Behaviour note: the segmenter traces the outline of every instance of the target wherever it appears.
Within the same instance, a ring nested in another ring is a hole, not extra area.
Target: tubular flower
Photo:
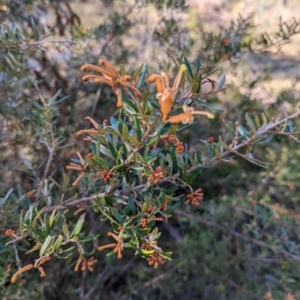
[[[129,75],[120,76],[118,70],[112,65],[105,60],[100,58],[99,63],[102,67],[90,64],[86,64],[81,67],[81,71],[85,71],[92,70],[98,72],[104,76],[99,75],[89,74],[82,77],[82,81],[87,81],[91,78],[96,84],[103,83],[112,87],[117,96],[117,108],[123,108],[122,96],[122,92],[120,88],[118,88],[119,85],[123,86],[127,90],[129,89],[133,91],[136,97],[140,97],[141,93],[136,87],[129,82],[131,78]]]
[[[114,248],[113,251],[115,253],[117,253],[117,258],[120,259],[122,258],[122,253],[121,253],[123,249],[123,240],[121,236],[117,236],[117,235],[111,232],[108,232],[107,235],[114,238],[115,239],[117,243],[113,243],[98,247],[98,251],[102,251],[102,250],[110,248]]]
[[[150,172],[153,174],[148,177],[148,182],[150,182],[152,184],[156,184],[162,179],[165,177],[161,166],[158,166],[155,170],[155,171]]]
[[[159,263],[163,264],[165,263],[165,259],[162,257],[161,257],[159,253],[155,251],[155,252],[150,255],[150,258],[147,259],[149,266],[153,265],[155,269],[158,268],[159,264]]]
[[[169,82],[169,78],[166,73],[163,72],[162,75],[158,75],[154,74],[148,77],[148,81],[156,83],[157,91],[158,92],[156,96],[158,100],[163,118],[163,121],[166,122],[167,117],[171,110],[171,107],[173,103],[175,97],[178,90],[182,75],[187,69],[187,67],[183,64],[182,64],[176,76],[172,87],[170,89]]]
[[[42,257],[37,260],[36,261],[34,265],[33,264],[29,264],[20,269],[15,273],[13,275],[11,279],[11,283],[16,283],[20,275],[25,272],[32,269],[33,268],[38,269],[40,273],[40,277],[44,278],[45,276],[46,278],[46,274],[41,266],[42,265],[46,262],[50,261],[52,257],[48,256],[43,256],[45,257]]]
[[[81,266],[80,270],[82,271],[86,271],[88,269],[91,273],[94,269],[93,267],[97,262],[98,260],[93,258],[93,256],[86,260],[80,255],[75,266],[74,271],[77,272],[79,270],[80,264]]]
[[[214,117],[214,115],[208,112],[204,111],[195,111],[193,107],[189,107],[185,105],[182,106],[184,112],[180,114],[172,116],[171,116],[164,122],[175,123],[180,123],[185,124],[192,123],[194,120],[194,115],[204,115],[208,117],[209,119],[213,119]]]
[[[188,195],[187,196],[187,201],[185,201],[185,203],[186,205],[190,203],[194,206],[195,206],[199,205],[201,200],[202,200],[204,195],[201,188],[198,189],[194,192]]]
[[[72,186],[75,187],[78,183],[84,176],[86,171],[87,165],[86,165],[84,160],[81,154],[77,151],[76,153],[79,159],[81,164],[69,163],[71,164],[67,166],[66,169],[70,170],[70,169],[74,170],[79,171],[81,172],[77,179],[72,183]]]
[[[76,136],[80,136],[84,133],[89,134],[98,134],[102,135],[103,133],[103,129],[102,131],[99,125],[98,125],[96,121],[91,118],[92,117],[87,116],[86,118],[85,116],[85,120],[87,120],[91,122],[94,126],[94,128],[92,129],[87,129],[81,130],[76,133]]]

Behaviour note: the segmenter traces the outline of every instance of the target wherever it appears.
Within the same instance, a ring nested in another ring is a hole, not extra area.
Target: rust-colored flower
[[[40,277],[44,278],[45,276],[46,278],[46,274],[41,266],[42,265],[46,262],[50,261],[51,259],[51,257],[49,256],[45,256],[40,258],[35,261],[35,264],[29,264],[20,269],[16,272],[13,275],[11,279],[11,283],[16,283],[20,275],[25,272],[32,269],[33,268],[38,269],[40,273]]]
[[[187,69],[186,65],[182,64],[177,74],[173,83],[172,87],[170,87],[169,80],[169,78],[167,74],[163,72],[162,75],[160,75],[154,74],[148,77],[149,82],[155,82],[156,84],[157,89],[157,93],[156,97],[158,100],[163,118],[163,121],[166,122],[167,117],[171,110],[172,105],[177,92],[179,88],[180,81],[183,74]]]
[[[165,198],[163,202],[161,204],[161,209],[162,211],[166,211],[168,207],[168,203],[169,199],[166,195]]]
[[[161,256],[160,256],[159,252],[155,252],[157,251],[153,252],[150,256],[151,257],[147,259],[148,263],[151,267],[152,264],[156,270],[157,267],[158,269],[159,263],[163,264],[165,263],[165,259]]]
[[[80,255],[75,266],[74,271],[77,272],[79,270],[80,264],[81,266],[80,270],[83,271],[87,270],[88,269],[91,273],[94,269],[93,267],[97,262],[98,260],[93,257],[94,256],[90,257],[87,261],[82,255]]]
[[[9,237],[19,238],[18,237],[17,235],[16,235],[14,230],[12,229],[8,229],[5,231],[5,235]]]
[[[80,161],[80,164],[70,163],[66,168],[66,169],[71,170],[71,169],[74,170],[81,172],[77,179],[72,183],[72,186],[75,187],[78,183],[85,175],[86,170],[87,166],[87,164],[85,164],[85,162],[81,154],[77,151],[76,153]]]
[[[163,177],[164,179],[164,174],[162,170],[162,168],[163,167],[159,166],[155,169],[156,170],[151,172],[152,174],[152,175],[148,177],[148,181],[152,184],[157,184]]]
[[[112,180],[112,179],[115,175],[115,173],[107,170],[103,170],[100,174],[100,178],[106,183]]]
[[[146,218],[142,218],[140,222],[141,226],[144,228],[146,228],[148,225],[148,219]]]
[[[94,128],[90,129],[85,129],[81,130],[76,133],[77,136],[81,136],[84,133],[89,134],[93,134],[102,135],[103,133],[103,131],[95,120],[88,116],[84,118],[86,119],[84,120],[87,120],[91,122],[93,124]]]
[[[173,123],[173,124],[177,123],[188,124],[193,122],[194,120],[194,115],[204,115],[208,117],[209,119],[213,119],[214,117],[214,115],[208,112],[204,111],[195,111],[193,107],[189,107],[185,105],[184,104],[182,108],[184,112],[180,114],[172,116],[165,120],[165,122]]]
[[[183,142],[178,141],[178,142],[175,143],[175,148],[176,152],[180,153],[184,152],[185,148]]]
[[[207,141],[211,144],[213,144],[215,140],[213,137],[209,137]]]
[[[32,198],[34,195],[36,191],[34,190],[30,190],[32,191],[27,192],[27,194],[26,194],[28,198]]]
[[[82,81],[87,81],[92,78],[95,84],[103,83],[112,87],[117,96],[117,107],[119,108],[123,107],[122,96],[122,92],[120,88],[117,87],[121,85],[125,90],[129,90],[129,89],[133,91],[136,97],[141,97],[141,92],[133,85],[130,82],[131,77],[128,75],[120,76],[119,72],[114,66],[103,59],[99,59],[99,63],[102,67],[90,64],[86,64],[81,67],[81,71],[86,71],[93,70],[103,75],[98,75],[90,74],[82,77]]]
[[[295,296],[293,294],[289,293],[288,293],[285,299],[286,300],[296,300]]]
[[[199,205],[201,200],[203,199],[204,194],[202,193],[202,189],[200,188],[198,189],[194,192],[188,195],[187,196],[187,201],[185,201],[185,203],[186,205],[190,203],[195,206]]]
[[[120,259],[122,258],[123,245],[123,239],[120,232],[120,235],[118,236],[115,234],[111,232],[108,232],[107,235],[114,238],[115,239],[117,243],[113,243],[98,247],[98,251],[103,251],[104,249],[113,248],[114,248],[113,251],[115,253],[117,253],[117,258]]]

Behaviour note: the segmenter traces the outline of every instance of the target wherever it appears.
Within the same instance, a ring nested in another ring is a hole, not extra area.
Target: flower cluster
[[[115,253],[117,253],[117,258],[120,259],[122,258],[123,245],[123,239],[121,235],[122,232],[121,231],[119,236],[111,232],[108,232],[107,235],[114,238],[115,239],[117,243],[113,243],[98,247],[98,251],[103,251],[104,249],[113,248],[114,248],[113,251]]]
[[[183,113],[173,116],[169,116],[170,112],[171,112],[173,103],[176,95],[178,91],[181,80],[183,74],[187,69],[186,65],[182,64],[180,68],[174,81],[172,87],[170,87],[169,78],[166,73],[163,72],[161,75],[154,74],[148,77],[148,81],[151,82],[156,83],[157,91],[158,92],[156,96],[159,104],[162,116],[164,122],[175,123],[173,124],[180,123],[186,124],[191,123],[195,120],[193,115],[204,115],[211,119],[214,118],[214,115],[208,112],[204,111],[195,111],[194,108],[183,105]]]
[[[121,86],[128,91],[129,89],[133,91],[136,97],[140,97],[142,94],[136,87],[130,83],[131,77],[128,75],[121,76],[116,68],[105,60],[100,58],[99,63],[102,67],[90,64],[86,64],[81,67],[81,71],[86,71],[93,70],[103,75],[98,75],[90,74],[82,77],[82,81],[87,81],[91,78],[96,84],[103,83],[112,87],[117,96],[117,108],[123,107],[122,94],[121,89],[117,86]]]
[[[112,180],[112,179],[115,175],[115,173],[107,170],[103,170],[100,174],[100,178],[106,183]]]
[[[151,172],[152,174],[152,175],[148,177],[148,182],[150,182],[152,184],[157,184],[160,180],[164,178],[164,174],[162,170],[162,167],[160,166],[158,166],[155,170]]]
[[[16,283],[20,275],[25,272],[32,269],[33,268],[38,269],[40,273],[40,277],[42,278],[46,277],[46,274],[42,266],[45,263],[51,260],[51,257],[49,256],[45,256],[43,257],[42,257],[37,260],[36,260],[35,264],[29,264],[20,269],[15,273],[13,275],[11,279],[11,283]]]
[[[17,235],[16,235],[14,230],[12,229],[8,229],[5,231],[5,235],[9,237],[19,238],[18,237]]]
[[[93,257],[91,257],[87,260],[84,259],[82,255],[80,255],[75,266],[74,270],[76,273],[79,269],[79,266],[81,271],[84,271],[88,269],[91,273],[94,269],[93,268],[94,264],[96,264],[98,260]],[[80,266],[81,264],[81,268]]]
[[[72,186],[75,187],[78,183],[85,175],[86,170],[87,166],[87,165],[84,160],[81,154],[77,151],[76,153],[80,161],[80,164],[71,163],[65,168],[69,170],[71,169],[74,170],[81,172],[77,179],[72,183]]]
[[[154,251],[151,255],[150,253],[150,258],[147,259],[149,266],[153,265],[155,269],[158,268],[159,264],[160,262],[160,264],[164,264],[165,263],[165,259],[161,256],[160,256],[159,252]]]
[[[172,87],[170,87],[169,80],[169,78],[167,74],[163,72],[162,75],[160,75],[154,74],[148,77],[148,81],[150,82],[154,82],[156,83],[157,91],[158,92],[156,96],[158,100],[161,109],[161,113],[164,121],[166,122],[168,116],[171,111],[171,107],[173,103],[179,87],[182,75],[187,69],[186,65],[181,65],[181,66],[173,83]]]
[[[150,253],[150,257],[147,258],[148,263],[151,267],[152,264],[154,267],[154,268],[158,268],[159,264],[163,264],[165,263],[165,259],[160,255],[159,251],[161,251],[161,250],[157,245],[157,241],[152,241],[152,243],[146,242],[142,244],[141,248],[148,251],[152,251],[154,252]]]
[[[179,153],[180,153],[184,152],[185,148],[183,142],[179,141],[179,139],[174,135],[163,135],[159,138],[165,143],[165,146],[169,146],[169,143],[174,143],[176,152]]]
[[[202,189],[200,188],[198,189],[192,193],[188,195],[187,196],[187,201],[185,201],[185,203],[186,205],[190,203],[195,206],[199,205],[201,200],[203,199],[204,194],[202,193]]]

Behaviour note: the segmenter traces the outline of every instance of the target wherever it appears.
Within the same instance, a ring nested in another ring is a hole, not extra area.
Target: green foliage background
[[[208,169],[202,169],[192,187],[202,187],[205,196],[199,207],[187,207],[175,212],[169,223],[158,225],[163,237],[160,246],[173,252],[173,260],[156,269],[149,268],[145,261],[125,251],[122,261],[101,253],[94,254],[98,260],[93,272],[73,273],[75,256],[64,260],[53,259],[45,268],[48,277],[41,279],[35,270],[25,273],[16,285],[10,283],[11,276],[17,269],[15,247],[23,266],[38,258],[33,254],[25,255],[28,245],[22,242],[5,245],[10,239],[3,234],[7,228],[16,228],[21,211],[27,211],[33,199],[29,199],[25,194],[37,187],[49,174],[44,175],[46,157],[53,155],[53,161],[49,167],[52,180],[47,183],[44,191],[45,199],[50,191],[54,197],[83,195],[84,190],[70,188],[74,175],[64,169],[77,150],[87,153],[87,146],[75,136],[75,132],[88,126],[83,117],[90,115],[99,122],[117,113],[114,105],[115,97],[110,88],[81,83],[80,67],[85,63],[96,63],[101,56],[116,65],[123,64],[132,74],[147,56],[143,52],[142,38],[146,31],[154,47],[144,51],[150,54],[147,62],[151,71],[171,71],[175,69],[172,57],[188,56],[191,63],[199,56],[207,73],[218,67],[218,76],[235,71],[242,53],[278,46],[300,32],[297,20],[291,21],[287,26],[282,23],[271,38],[268,34],[256,36],[251,17],[241,17],[227,28],[209,31],[198,24],[188,28],[182,20],[191,12],[185,1],[115,1],[113,5],[106,1],[99,2],[106,14],[95,28],[86,28],[67,1],[22,1],[2,1],[0,36],[0,197],[0,221],[1,225],[0,248],[0,299],[237,299],[262,299],[269,290],[274,299],[284,299],[290,293],[300,299],[299,198],[299,151],[297,142],[287,136],[275,136],[267,142],[255,147],[255,156],[268,163],[269,168],[263,168],[239,157],[228,163],[223,163]],[[214,121],[198,120],[199,124],[181,133],[180,138],[192,149],[198,139],[205,140],[212,136],[216,139],[225,133],[223,120],[230,124],[237,122],[246,125],[245,113],[261,113],[267,106],[251,98],[249,90],[261,83],[267,74],[249,78],[247,73],[236,83],[229,83],[225,95],[208,97],[207,103],[225,108],[225,113],[218,112]],[[284,116],[293,112],[299,103],[299,92],[296,88],[283,91],[273,106]],[[88,210],[86,219],[90,229],[86,236],[101,233],[104,242],[107,229],[95,213]],[[140,29],[145,10],[156,16],[158,27]],[[60,142],[54,154],[45,145],[55,139]],[[246,92],[241,92],[240,86],[246,87]],[[41,103],[40,94],[46,100]]]

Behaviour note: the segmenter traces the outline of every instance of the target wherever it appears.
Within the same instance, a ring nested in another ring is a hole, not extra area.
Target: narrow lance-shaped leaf
[[[129,132],[127,124],[123,124],[122,129],[122,136],[124,140],[124,141],[128,141]]]
[[[63,240],[63,236],[61,235],[60,234],[54,244],[53,248],[55,253],[59,252],[59,250]]]
[[[37,30],[36,25],[32,16],[30,19],[30,21],[33,32],[35,40],[38,41],[39,39],[39,35]]]
[[[224,75],[222,75],[219,82],[217,86],[217,90],[220,90],[223,86],[225,82],[226,76]]]
[[[190,80],[193,80],[193,74],[192,69],[189,63],[189,62],[185,56],[183,59],[185,65],[186,65],[188,72],[189,73],[187,73]]]
[[[134,117],[134,125],[138,140],[141,141],[142,137],[142,134],[139,121],[138,118]]]
[[[70,238],[74,238],[78,237],[78,236],[80,233],[82,229],[84,222],[85,214],[82,214],[79,219],[75,227],[70,236]]]
[[[42,246],[39,253],[39,256],[42,257],[46,254],[47,250],[50,248],[53,237],[49,235],[49,237],[48,235]]]
[[[141,71],[139,80],[137,86],[138,89],[140,89],[144,81],[146,74],[147,68],[147,64],[144,64]]]
[[[247,113],[246,112],[245,116],[247,124],[255,133],[256,129],[256,125],[255,122],[252,118],[252,116],[251,116]]]

